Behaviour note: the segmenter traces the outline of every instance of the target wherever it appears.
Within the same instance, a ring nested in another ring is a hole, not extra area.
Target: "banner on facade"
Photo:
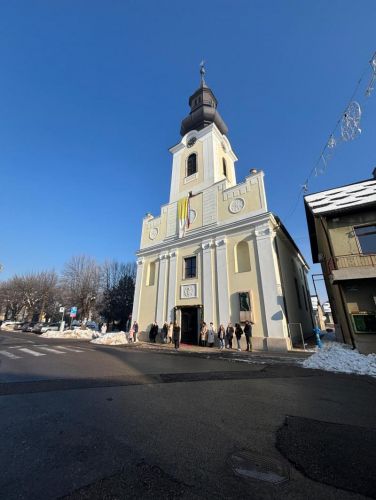
[[[179,238],[181,238],[185,236],[185,232],[188,227],[189,229],[189,220],[190,202],[189,197],[181,198],[178,202],[178,211],[179,233]]]

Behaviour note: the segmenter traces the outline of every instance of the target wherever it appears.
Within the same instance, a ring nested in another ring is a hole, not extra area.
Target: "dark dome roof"
[[[209,125],[215,123],[221,133],[227,135],[228,129],[225,123],[217,110],[217,101],[211,89],[206,86],[205,82],[202,81],[200,87],[189,99],[189,103],[191,110],[188,116],[182,120],[180,132],[183,137],[188,132],[192,130],[200,130]]]

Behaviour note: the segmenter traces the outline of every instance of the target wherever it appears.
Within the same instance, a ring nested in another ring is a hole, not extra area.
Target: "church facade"
[[[169,202],[161,207],[160,216],[147,215],[143,221],[140,249],[137,253],[137,273],[132,320],[138,322],[141,336],[146,335],[152,323],[156,321],[161,329],[164,322],[177,320],[181,326],[182,342],[198,344],[201,320],[219,326],[249,320],[253,322],[253,349],[258,350],[287,350],[291,348],[290,336],[302,330],[304,334],[310,333],[313,327],[310,295],[307,280],[308,267],[297,247],[278,218],[268,211],[263,172],[252,169],[243,182],[237,183],[235,169],[236,156],[227,137],[228,129],[217,109],[217,101],[212,91],[205,83],[202,70],[200,88],[188,99],[191,111],[181,124],[181,141],[170,149],[172,156],[172,170]]]

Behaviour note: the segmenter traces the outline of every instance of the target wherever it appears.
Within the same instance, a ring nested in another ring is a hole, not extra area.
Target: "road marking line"
[[[76,349],[71,347],[61,346],[54,346],[59,349],[63,349],[68,351],[77,352],[84,352],[84,351],[80,349]]]
[[[44,353],[40,353],[27,348],[20,348],[19,350],[28,354],[30,354],[34,356],[43,356],[46,354]]]
[[[1,354],[7,357],[14,359],[20,359],[20,357],[15,355],[12,353],[5,351],[0,351],[0,355]]]
[[[65,354],[65,353],[55,349],[48,347],[40,346],[36,346],[39,348],[48,352],[60,354]]]
[[[11,346],[8,348],[14,349],[24,347],[21,345],[17,346]]]

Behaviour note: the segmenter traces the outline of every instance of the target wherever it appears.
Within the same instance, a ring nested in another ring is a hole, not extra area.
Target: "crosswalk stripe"
[[[84,352],[84,350],[72,348],[73,347],[59,346],[54,346],[59,349],[63,349],[68,351],[77,352]]]
[[[39,346],[37,347],[48,352],[60,354],[67,354],[64,352],[62,352],[56,349],[51,348],[49,347]]]
[[[27,348],[20,348],[19,351],[26,352],[24,353],[30,354],[34,356],[43,356],[47,354],[43,353],[37,352]]]
[[[14,359],[19,359],[20,357],[15,355],[12,353],[5,351],[0,351],[0,355],[1,354],[7,357]]]

